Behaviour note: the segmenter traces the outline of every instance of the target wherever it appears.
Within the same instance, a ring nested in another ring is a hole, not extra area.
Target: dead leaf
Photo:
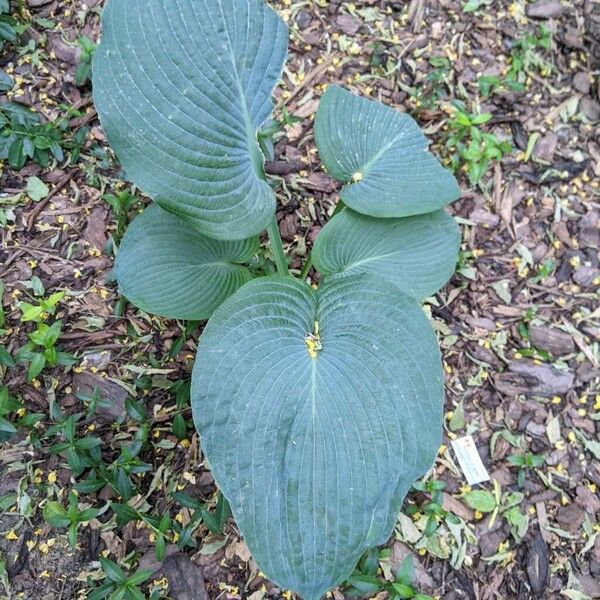
[[[169,582],[169,591],[173,600],[210,600],[205,587],[203,573],[200,567],[192,561],[186,553],[178,552],[166,558],[163,564],[162,572]]]

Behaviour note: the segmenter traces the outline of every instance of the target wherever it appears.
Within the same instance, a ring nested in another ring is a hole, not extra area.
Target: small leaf
[[[529,521],[529,517],[523,514],[518,506],[515,506],[504,513],[504,516],[511,527],[511,533],[517,542],[521,541],[527,532]]]
[[[162,561],[164,559],[166,551],[166,543],[164,535],[158,535],[156,539],[155,550],[155,554],[158,561]]]
[[[507,280],[501,280],[494,282],[490,285],[496,294],[506,305],[510,305],[512,302],[512,297],[510,291],[510,282]]]
[[[456,221],[444,211],[437,211],[429,214],[397,219],[379,219],[362,215],[349,209],[344,209],[327,224],[318,236],[312,254],[315,266],[323,275],[356,273],[365,272],[380,276],[394,284],[402,291],[418,299],[422,299],[435,293],[450,279],[456,267],[460,242],[460,232]]]
[[[142,584],[146,581],[153,575],[154,571],[149,569],[139,570],[129,577],[127,580],[128,585],[135,586]]]
[[[11,90],[14,85],[14,81],[12,77],[3,71],[0,70],[0,91],[5,92]]]
[[[101,564],[103,570],[109,579],[117,583],[124,583],[126,579],[125,575],[119,566],[114,562],[102,556],[99,556],[99,560]]]
[[[0,433],[6,434],[10,434],[11,435],[17,432],[17,430],[13,424],[4,418],[0,416]]]
[[[383,586],[379,579],[375,576],[369,575],[354,575],[348,578],[348,583],[358,592],[363,595],[370,594],[374,594],[381,590]]]
[[[378,217],[402,217],[431,212],[443,207],[460,196],[458,184],[451,173],[442,167],[436,159],[427,151],[428,142],[417,124],[411,117],[383,104],[359,97],[338,86],[330,86],[321,99],[317,113],[315,125],[315,137],[320,156],[328,172],[338,181],[348,184],[341,190],[341,198],[349,207],[363,214]]]
[[[16,366],[16,364],[14,360],[7,350],[3,347],[0,346],[0,364],[11,368]]]
[[[30,197],[32,201],[37,202],[41,200],[46,197],[49,193],[49,188],[42,180],[35,176],[32,176],[27,179],[26,193]]]
[[[186,424],[185,419],[181,413],[175,415],[173,421],[172,430],[174,435],[180,440],[185,439],[187,434],[187,428]]]
[[[143,422],[146,417],[144,406],[138,401],[128,396],[125,400],[125,405],[128,415],[135,420],[139,422]]]
[[[28,381],[31,381],[37,377],[41,372],[44,368],[46,364],[46,358],[43,353],[34,353],[28,368],[27,377]]]
[[[408,584],[397,582],[393,582],[391,586],[399,597],[403,599],[407,599],[414,598],[415,594],[414,590],[411,585],[406,585]]]
[[[465,501],[470,507],[483,513],[488,513],[493,511],[496,507],[496,501],[492,493],[484,490],[475,490],[466,493],[464,497]]]
[[[174,492],[172,495],[174,500],[179,504],[184,507],[196,510],[201,509],[202,505],[194,498],[182,492]]]
[[[68,517],[64,508],[59,502],[53,501],[48,501],[44,506],[43,513],[44,519],[53,527],[59,528],[68,526],[71,521]]]
[[[116,515],[120,526],[124,525],[131,521],[137,521],[139,518],[137,513],[132,507],[125,503],[111,503],[111,508]]]
[[[157,205],[152,205],[133,221],[123,239],[117,256],[115,271],[121,293],[136,306],[148,312],[171,318],[194,320],[206,320],[223,301],[245,283],[252,279],[251,273],[238,263],[243,262],[252,256],[258,248],[257,238],[237,241],[221,241],[209,238],[197,232],[190,224],[178,217],[163,210]]]
[[[407,585],[411,585],[413,583],[415,576],[415,569],[412,556],[409,553],[402,562],[400,566],[396,575],[396,580]]]

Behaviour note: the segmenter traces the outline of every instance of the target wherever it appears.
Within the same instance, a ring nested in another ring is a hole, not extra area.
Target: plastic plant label
[[[481,459],[471,434],[451,441],[451,444],[463,472],[469,485],[473,485],[490,480],[489,475]]]

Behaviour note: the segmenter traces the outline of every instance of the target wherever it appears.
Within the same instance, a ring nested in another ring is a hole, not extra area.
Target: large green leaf
[[[358,212],[377,217],[402,217],[431,212],[446,205],[461,195],[456,179],[427,151],[428,142],[417,124],[411,117],[383,104],[359,97],[337,86],[330,86],[321,99],[316,117],[315,132],[316,141],[321,159],[327,170],[336,180],[349,184],[341,190],[341,197],[346,204]]]
[[[135,305],[148,312],[171,318],[195,320],[208,319],[217,307],[236,290],[253,277],[247,268],[236,263],[247,261],[258,249],[258,238],[236,241],[224,241],[212,239],[201,234],[187,222],[176,216],[163,210],[157,205],[152,205],[133,221],[123,238],[116,260],[115,271],[121,293]]]
[[[384,542],[391,533],[401,503],[410,485],[430,468],[441,441],[443,377],[436,337],[418,302],[384,280],[370,275],[358,274],[326,281],[317,291],[299,280],[275,276],[254,280],[240,289],[215,312],[202,335],[192,380],[192,407],[203,450],[216,480],[230,504],[237,523],[261,569],[278,584],[301,593],[306,600],[317,600],[324,592],[347,578],[365,549]]]
[[[126,170],[128,178],[165,209],[191,220],[202,233],[220,239],[245,239],[264,230],[274,216],[275,196],[263,177],[263,159],[255,133],[272,111],[271,93],[281,73],[287,46],[287,29],[280,17],[260,0],[109,0],[104,8],[102,42],[95,52],[93,68],[94,101],[109,141]]]
[[[421,299],[436,293],[450,278],[455,270],[460,244],[460,231],[455,220],[442,210],[427,214],[395,219],[380,219],[362,215],[346,208],[329,222],[320,233],[314,246],[312,256],[316,268],[324,275],[341,274],[345,275],[358,272],[369,272],[383,277],[411,296]]]

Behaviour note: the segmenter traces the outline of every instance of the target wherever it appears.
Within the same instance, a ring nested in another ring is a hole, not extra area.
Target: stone
[[[580,105],[580,109],[583,114],[588,120],[592,122],[596,122],[600,120],[600,103],[588,96],[581,99]]]
[[[528,5],[526,11],[527,15],[532,18],[545,20],[555,18],[560,16],[565,12],[565,8],[559,1],[553,0],[542,0],[532,4]]]
[[[348,15],[343,14],[338,16],[336,20],[337,25],[345,35],[354,36],[359,30],[362,24],[360,20]]]
[[[600,510],[600,500],[597,495],[593,493],[587,486],[581,485],[576,488],[576,497],[575,502],[581,509],[592,516],[595,516]]]
[[[557,512],[556,517],[556,521],[560,527],[572,533],[579,530],[585,518],[585,513],[577,505],[571,504],[569,505],[560,507]]]
[[[126,415],[125,401],[128,396],[127,391],[119,385],[107,379],[85,371],[74,375],[73,382],[73,386],[76,392],[91,396],[96,388],[98,389],[102,399],[108,401],[105,405],[99,402],[94,418],[102,424],[107,424],[113,422],[122,422]]]
[[[591,210],[582,217],[580,221],[580,239],[582,246],[600,249],[600,212],[595,210]]]
[[[554,133],[549,133],[538,140],[535,146],[534,153],[537,158],[551,162],[554,157],[558,143],[558,136]]]
[[[589,266],[581,266],[573,275],[573,280],[579,285],[583,287],[591,287],[595,285],[600,285],[600,269]]]
[[[590,91],[591,84],[589,74],[585,72],[579,72],[574,75],[573,80],[573,87],[579,92],[588,95]]]

